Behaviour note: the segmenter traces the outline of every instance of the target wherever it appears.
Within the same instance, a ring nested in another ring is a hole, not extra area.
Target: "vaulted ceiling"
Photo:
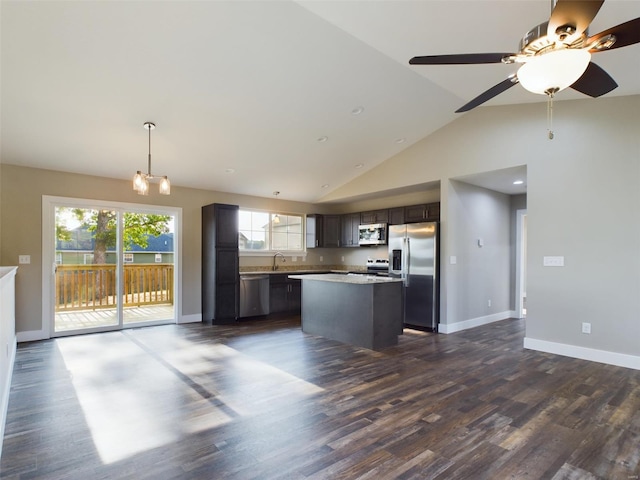
[[[281,199],[313,202],[459,117],[453,111],[516,70],[510,65],[410,66],[407,61],[413,56],[451,53],[516,51],[522,34],[550,17],[549,0],[513,1],[243,1],[2,1],[1,5],[1,161],[5,163],[124,179],[147,167],[148,139],[143,123],[150,120],[157,125],[151,136],[152,173],[170,176],[173,185],[269,197],[277,190]],[[640,44],[593,55],[593,60],[613,76],[620,86],[608,95],[640,95]],[[640,1],[607,0],[590,27],[592,34],[640,16]],[[517,86],[487,103],[492,105],[542,102],[546,99]],[[569,89],[558,94],[558,100],[589,98]]]

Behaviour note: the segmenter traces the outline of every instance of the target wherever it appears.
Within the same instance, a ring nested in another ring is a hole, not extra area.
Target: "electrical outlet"
[[[30,264],[30,255],[19,255],[18,263],[21,264]]]
[[[582,325],[582,333],[586,334],[590,334],[591,332],[591,324],[587,322],[583,322]]]
[[[344,262],[345,261],[345,257],[343,256],[341,256],[341,261]]]
[[[323,262],[323,256],[320,256],[319,259],[320,262]]]
[[[487,301],[487,306],[490,307],[491,307],[492,303],[490,299]]]
[[[292,256],[291,259],[292,257],[292,262],[297,262],[297,256]]]

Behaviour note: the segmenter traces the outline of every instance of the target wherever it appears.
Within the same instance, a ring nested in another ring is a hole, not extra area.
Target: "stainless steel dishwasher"
[[[264,315],[269,314],[269,279],[268,275],[240,275],[240,310],[239,314],[240,318]]]

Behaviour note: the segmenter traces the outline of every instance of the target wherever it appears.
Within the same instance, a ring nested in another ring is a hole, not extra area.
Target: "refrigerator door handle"
[[[405,269],[405,286],[408,287],[410,282],[410,272],[411,258],[410,243],[410,239],[406,237],[406,247],[405,252],[406,250]]]

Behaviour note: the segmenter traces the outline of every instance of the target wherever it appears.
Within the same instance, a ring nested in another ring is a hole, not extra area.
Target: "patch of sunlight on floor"
[[[183,406],[200,398],[172,372],[164,368],[138,346],[117,333],[111,335],[107,343],[103,338],[98,341],[95,336],[71,337],[57,340],[58,347],[72,378],[76,394],[97,451],[105,464],[113,463],[141,452],[172,443],[178,439],[184,431],[181,419]],[[208,409],[203,414],[207,429],[229,422],[232,417],[208,404]],[[188,419],[196,425],[199,420],[197,415]]]
[[[188,434],[215,428],[232,421],[235,417],[261,414],[287,405],[324,390],[270,364],[251,357],[223,344],[198,344],[175,338],[154,347],[154,337],[113,332],[103,334],[61,338],[56,341],[71,377],[80,404],[97,450],[105,464],[112,463],[144,451],[172,443]]]
[[[179,347],[163,352],[163,360],[210,392],[236,413],[243,416],[262,413],[275,407],[272,402],[276,399],[280,402],[291,401],[318,393],[324,390],[281,369],[247,355],[223,344],[195,344],[186,341]],[[146,344],[144,339],[138,340]]]

